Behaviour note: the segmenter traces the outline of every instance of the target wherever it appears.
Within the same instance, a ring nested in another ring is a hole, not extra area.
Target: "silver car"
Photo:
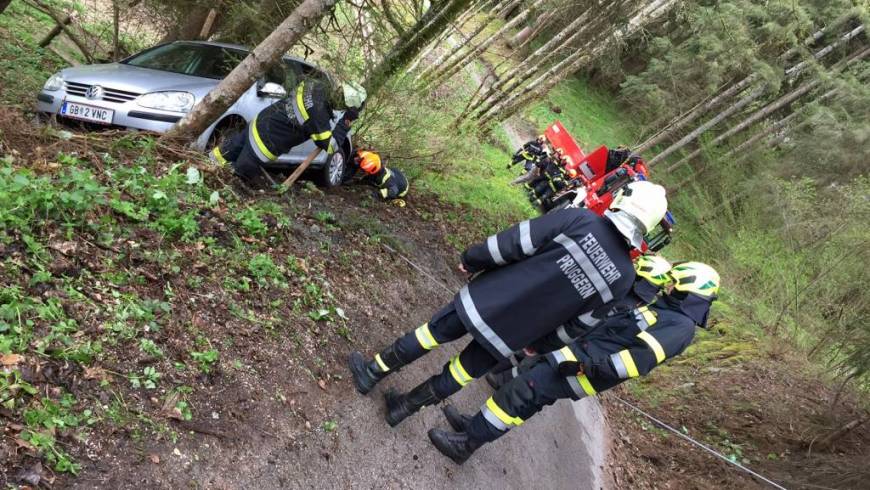
[[[249,50],[242,46],[210,42],[181,41],[155,46],[119,62],[67,68],[50,77],[37,97],[37,110],[65,120],[159,132],[165,132],[206,95],[248,55]],[[303,60],[287,56],[282,63],[251,87],[213,124],[196,140],[194,147],[204,151],[216,144],[225,136],[241,129],[263,109],[287,95],[284,87],[291,87],[304,78],[329,78],[324,72]],[[349,177],[352,166],[345,164],[352,150],[349,137],[342,149],[329,156],[321,153],[311,166],[325,186],[337,186]],[[316,147],[311,140],[278,157],[269,167],[288,168],[298,165]]]

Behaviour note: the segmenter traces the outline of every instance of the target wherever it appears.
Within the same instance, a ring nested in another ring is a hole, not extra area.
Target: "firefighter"
[[[582,209],[566,209],[519,223],[471,247],[462,254],[460,268],[465,273],[480,273],[426,324],[408,332],[367,362],[360,352],[350,353],[349,364],[357,390],[365,395],[382,379],[442,344],[456,340],[470,332],[473,338],[463,351],[445,364],[441,373],[430,378],[405,395],[389,390],[385,395],[387,406],[386,420],[393,427],[423,407],[447,398],[475,379],[485,374],[501,360],[546,335],[582,312],[596,309],[608,302],[621,299],[627,294],[635,278],[630,255],[632,249],[641,247],[643,234],[662,219],[667,207],[664,188],[649,182],[634,182],[622,189],[604,216]]]
[[[316,79],[308,79],[299,83],[290,97],[282,99],[263,109],[248,125],[244,132],[236,134],[211,152],[212,159],[221,165],[231,163],[235,173],[244,180],[249,182],[257,178],[262,172],[261,166],[276,159],[282,154],[310,139],[322,150],[329,154],[339,151],[353,123],[357,118],[365,103],[366,91],[356,83],[344,83],[339,90],[330,83]],[[336,109],[345,111],[333,127],[332,122]]]
[[[508,168],[519,163],[523,163],[524,171],[529,172],[533,170],[541,159],[546,158],[547,154],[545,141],[545,137],[542,135],[534,140],[529,141],[516,151]]]
[[[407,179],[401,171],[395,168],[389,168],[382,164],[380,156],[374,152],[366,150],[358,150],[355,156],[355,161],[362,171],[367,174],[366,181],[377,188],[376,195],[384,201],[396,202],[399,206],[404,206],[404,202],[402,198],[406,197],[409,187]]]
[[[587,334],[592,330],[606,323],[607,319],[647,305],[655,301],[659,293],[671,282],[668,273],[672,267],[665,258],[655,255],[642,255],[636,259],[634,264],[636,279],[629,293],[622,300],[610,302],[597,310],[583,313],[557,328],[557,330],[532,343],[511,361],[503,361],[485,377],[492,388],[497,389],[533,364],[534,356],[549,353],[570,344],[578,338]],[[448,406],[445,410],[453,409]]]
[[[448,421],[455,432],[433,429],[429,431],[429,437],[438,450],[458,464],[465,462],[479,447],[500,437],[513,427],[519,426],[544,407],[564,398],[575,400],[602,392],[632,378],[647,374],[664,361],[682,353],[692,341],[696,325],[705,329],[711,304],[716,299],[720,282],[718,273],[710,266],[696,261],[676,264],[669,274],[674,282],[671,292],[658,299],[647,308],[614,317],[607,321],[607,328],[597,329],[568,346],[548,354],[528,371],[513,379],[488,399],[477,414],[472,417],[450,414]]]

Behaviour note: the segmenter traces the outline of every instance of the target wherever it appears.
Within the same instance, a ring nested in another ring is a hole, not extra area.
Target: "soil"
[[[404,332],[426,321],[465,281],[455,268],[459,253],[447,240],[469,243],[483,238],[473,224],[486,218],[441,202],[431,195],[413,194],[404,209],[373,201],[368,188],[357,184],[326,193],[305,184],[292,191],[289,224],[272,222],[268,238],[243,237],[251,248],[274,257],[276,263],[294,262],[300,271],[287,290],[256,288],[245,294],[225,288],[217,279],[225,272],[197,242],[175,246],[186,267],[176,272],[148,259],[142,251],[165,248],[158,233],[138,228],[132,240],[107,247],[79,235],[51,250],[53,274],[76,275],[99,270],[113,257],[142,280],[121,289],[145,297],[162,297],[171,289],[171,315],[161,315],[158,340],[166,359],[148,358],[134,342],[110,347],[97,364],[88,366],[29,357],[20,368],[23,376],[47,396],[64,390],[89,403],[124,408],[127,417],[115,422],[105,418],[79,435],[59,431],[58,442],[83,467],[78,477],[54,473],[15,439],[22,425],[0,409],[0,484],[59,488],[523,488],[753,488],[761,484],[672,436],[667,436],[616,400],[624,397],[706,443],[723,444],[724,433],[752,459],[748,465],[790,488],[861,488],[868,475],[867,459],[870,424],[861,425],[822,448],[808,443],[863,415],[848,393],[833,405],[834,393],[802,359],[757,357],[737,366],[712,366],[680,375],[651,375],[654,386],[671,394],[652,407],[625,387],[603,395],[604,414],[597,400],[555,405],[495,443],[481,449],[470,462],[460,468],[439,454],[426,439],[426,429],[446,425],[438,409],[431,407],[392,430],[383,422],[383,389],[408,390],[437,370],[464,342],[442,348],[391,377],[366,397],[357,394],[347,376],[346,357],[353,349],[371,354]],[[19,164],[50,173],[56,152],[77,153],[90,165],[101,165],[95,155],[111,149],[119,159],[135,160],[137,150],[112,147],[118,134],[74,135],[70,141],[31,127],[14,113],[0,127],[0,154],[15,154]],[[317,321],[290,306],[311,283],[319,284],[330,304],[341,308],[348,320]],[[240,231],[234,216],[218,209],[199,215],[200,233],[226,245]],[[211,372],[175,371],[172,362],[189,361],[188,352],[200,348],[197,337],[220,349],[220,360]],[[158,390],[133,389],[122,374],[155,365],[164,376]],[[77,319],[84,335],[97,335],[108,319],[70,303],[68,314]],[[479,381],[451,400],[469,414],[479,407],[491,390]],[[184,387],[193,414],[188,421],[173,411],[172,391]],[[192,155],[178,148],[156,149],[165,165]],[[232,176],[202,167],[209,185],[218,187]],[[29,294],[62,297],[62,292],[41,284]],[[22,255],[25,248],[18,243],[0,250],[0,257]],[[284,196],[254,192],[249,201],[282,201]],[[109,301],[96,285],[84,291],[94,302]],[[431,278],[410,266],[401,255],[426,269]],[[192,287],[189,276],[201,277],[201,286]],[[235,303],[242,303],[247,311],[232,310]],[[454,216],[467,216],[460,226]]]
[[[671,489],[772,488],[765,483],[660,429],[620,401],[625,400],[695,438],[789,489],[866,489],[870,471],[870,424],[866,423],[868,416],[856,395],[847,391],[838,397],[836,386],[824,381],[826,374],[802,358],[791,353],[744,360],[739,366],[715,361],[703,369],[650,378],[654,389],[675,395],[661,397],[661,401],[653,406],[647,397],[638,398],[623,386],[601,396],[612,435],[612,449],[608,459],[609,472],[617,488],[629,487]],[[847,424],[862,420],[866,422],[826,443],[825,439]]]
[[[560,487],[598,488],[601,469],[591,463],[589,430],[583,428],[570,404],[559,406],[487,448],[468,464],[459,468],[431,447],[425,430],[445,424],[439,409],[432,407],[393,430],[384,422],[382,392],[390,386],[405,391],[437,371],[466,341],[446,346],[393,376],[366,398],[356,393],[348,377],[345,358],[354,349],[370,354],[428,319],[465,281],[456,268],[459,252],[445,240],[448,235],[466,244],[483,237],[472,225],[457,226],[451,217],[464,216],[463,224],[485,219],[426,195],[412,195],[403,209],[372,200],[370,188],[357,184],[327,193],[306,184],[293,191],[289,227],[271,223],[269,238],[243,237],[250,247],[269,254],[277,264],[295,260],[307,280],[292,281],[288,291],[255,288],[245,295],[223,288],[200,243],[174,245],[186,267],[174,272],[151,261],[140,251],[161,249],[163,237],[148,229],[137,229],[127,242],[108,247],[78,235],[53,255],[57,273],[79,274],[100,269],[113,257],[143,281],[120,288],[125,292],[158,299],[171,289],[171,314],[157,319],[161,327],[157,340],[166,359],[148,358],[134,342],[110,347],[95,365],[85,366],[28,357],[20,369],[45,394],[61,387],[81,400],[102,404],[101,415],[120,402],[128,416],[118,423],[104,419],[80,434],[59,431],[56,439],[83,468],[78,476],[53,473],[27,446],[15,447],[21,421],[13,420],[3,433],[0,480],[4,485],[31,482],[54,488],[346,488],[350,487],[441,488],[445,486],[493,488],[534,485],[542,479]],[[0,153],[16,154],[16,164],[52,171],[51,161],[58,151],[78,155],[90,165],[99,165],[98,153],[111,149],[121,161],[134,159],[136,151],[112,147],[117,133],[75,134],[66,141],[13,117],[1,130]],[[341,308],[348,320],[316,321],[289,306],[312,281],[320,285],[330,304]],[[199,348],[195,338],[204,338],[220,351],[220,362],[208,373],[174,371],[172,363],[189,361],[187,352]],[[199,214],[200,233],[224,245],[233,233],[241,234],[232,216],[218,209]],[[158,390],[133,389],[122,374],[139,370],[154,365],[163,376]],[[482,404],[491,390],[481,381],[453,398],[453,403],[471,414]],[[94,311],[73,311],[85,335],[97,334],[107,320]],[[192,418],[186,421],[176,412],[172,388],[186,387]],[[176,148],[157,148],[166,165],[190,154]],[[204,168],[207,182],[216,185],[232,176]],[[284,200],[284,196],[254,192],[249,202]],[[241,319],[230,305],[244,303],[249,316]],[[598,426],[595,452],[603,454],[602,433]],[[96,288],[84,292],[98,301],[106,300]],[[601,419],[596,403],[589,403],[588,413]],[[273,302],[286,303],[277,320]],[[411,267],[402,256],[426,270],[431,277]],[[202,278],[199,287],[190,286],[190,275]],[[42,294],[61,294],[48,286]],[[7,248],[3,254],[20,253]]]

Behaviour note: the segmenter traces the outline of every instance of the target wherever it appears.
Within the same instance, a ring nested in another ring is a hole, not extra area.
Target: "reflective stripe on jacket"
[[[333,124],[334,110],[329,100],[327,89],[323,82],[311,80],[300,82],[291,95],[287,103],[296,121],[302,128],[305,134],[320,148],[328,153],[332,153],[340,148],[347,134],[347,130],[337,131]],[[335,125],[344,124],[342,120],[338,120]]]
[[[462,256],[462,262],[469,272],[483,271],[453,298],[457,311],[470,333],[496,357],[505,357],[537,340],[583,312],[594,310],[606,303],[625,296],[635,279],[635,275],[626,241],[609,220],[584,209],[565,209],[517,224],[477,245],[470,247]]]

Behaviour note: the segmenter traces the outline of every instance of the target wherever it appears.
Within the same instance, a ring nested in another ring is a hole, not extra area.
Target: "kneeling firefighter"
[[[405,204],[402,200],[407,194],[409,187],[408,181],[402,172],[396,168],[390,168],[382,164],[380,156],[375,152],[367,150],[358,150],[355,156],[355,161],[360,168],[367,174],[366,182],[377,188],[376,195],[384,201],[402,201],[400,205]]]
[[[455,411],[444,411],[454,432],[434,428],[428,432],[430,439],[439,451],[461,465],[483,444],[494,441],[547,406],[565,398],[576,400],[602,392],[632,378],[647,374],[661,363],[682,353],[693,341],[695,326],[706,328],[710,306],[717,296],[720,280],[718,273],[710,266],[696,261],[676,264],[669,273],[673,282],[673,289],[647,307],[609,319],[604,328],[598,328],[570,345],[548,354],[530,369],[507,383],[485,402],[480,411],[472,417],[463,416]]]
[[[553,331],[582,312],[594,310],[609,302],[623,298],[634,283],[635,277],[630,252],[642,246],[642,236],[662,219],[668,207],[664,188],[649,182],[634,182],[624,187],[603,217],[585,209],[565,209],[517,224],[471,247],[462,254],[460,269],[467,273],[481,272],[428,322],[404,335],[368,360],[359,351],[350,354],[349,365],[357,390],[365,395],[382,379],[441,345],[471,334],[473,338],[461,352],[444,365],[443,370],[404,395],[389,390],[385,395],[387,408],[386,419],[391,427],[427,406],[449,397],[474,380],[486,374],[501,360]]]
[[[280,100],[262,110],[247,126],[244,132],[238,133],[211,151],[211,158],[220,164],[231,163],[235,173],[245,181],[252,181],[262,173],[261,165],[275,160],[281,155],[309,139],[329,155],[340,150],[354,121],[358,118],[366,100],[366,92],[360,85],[353,83],[343,83],[339,89],[328,82],[317,79],[309,79],[300,82],[289,97]],[[335,110],[345,110],[333,127],[332,122]]]

